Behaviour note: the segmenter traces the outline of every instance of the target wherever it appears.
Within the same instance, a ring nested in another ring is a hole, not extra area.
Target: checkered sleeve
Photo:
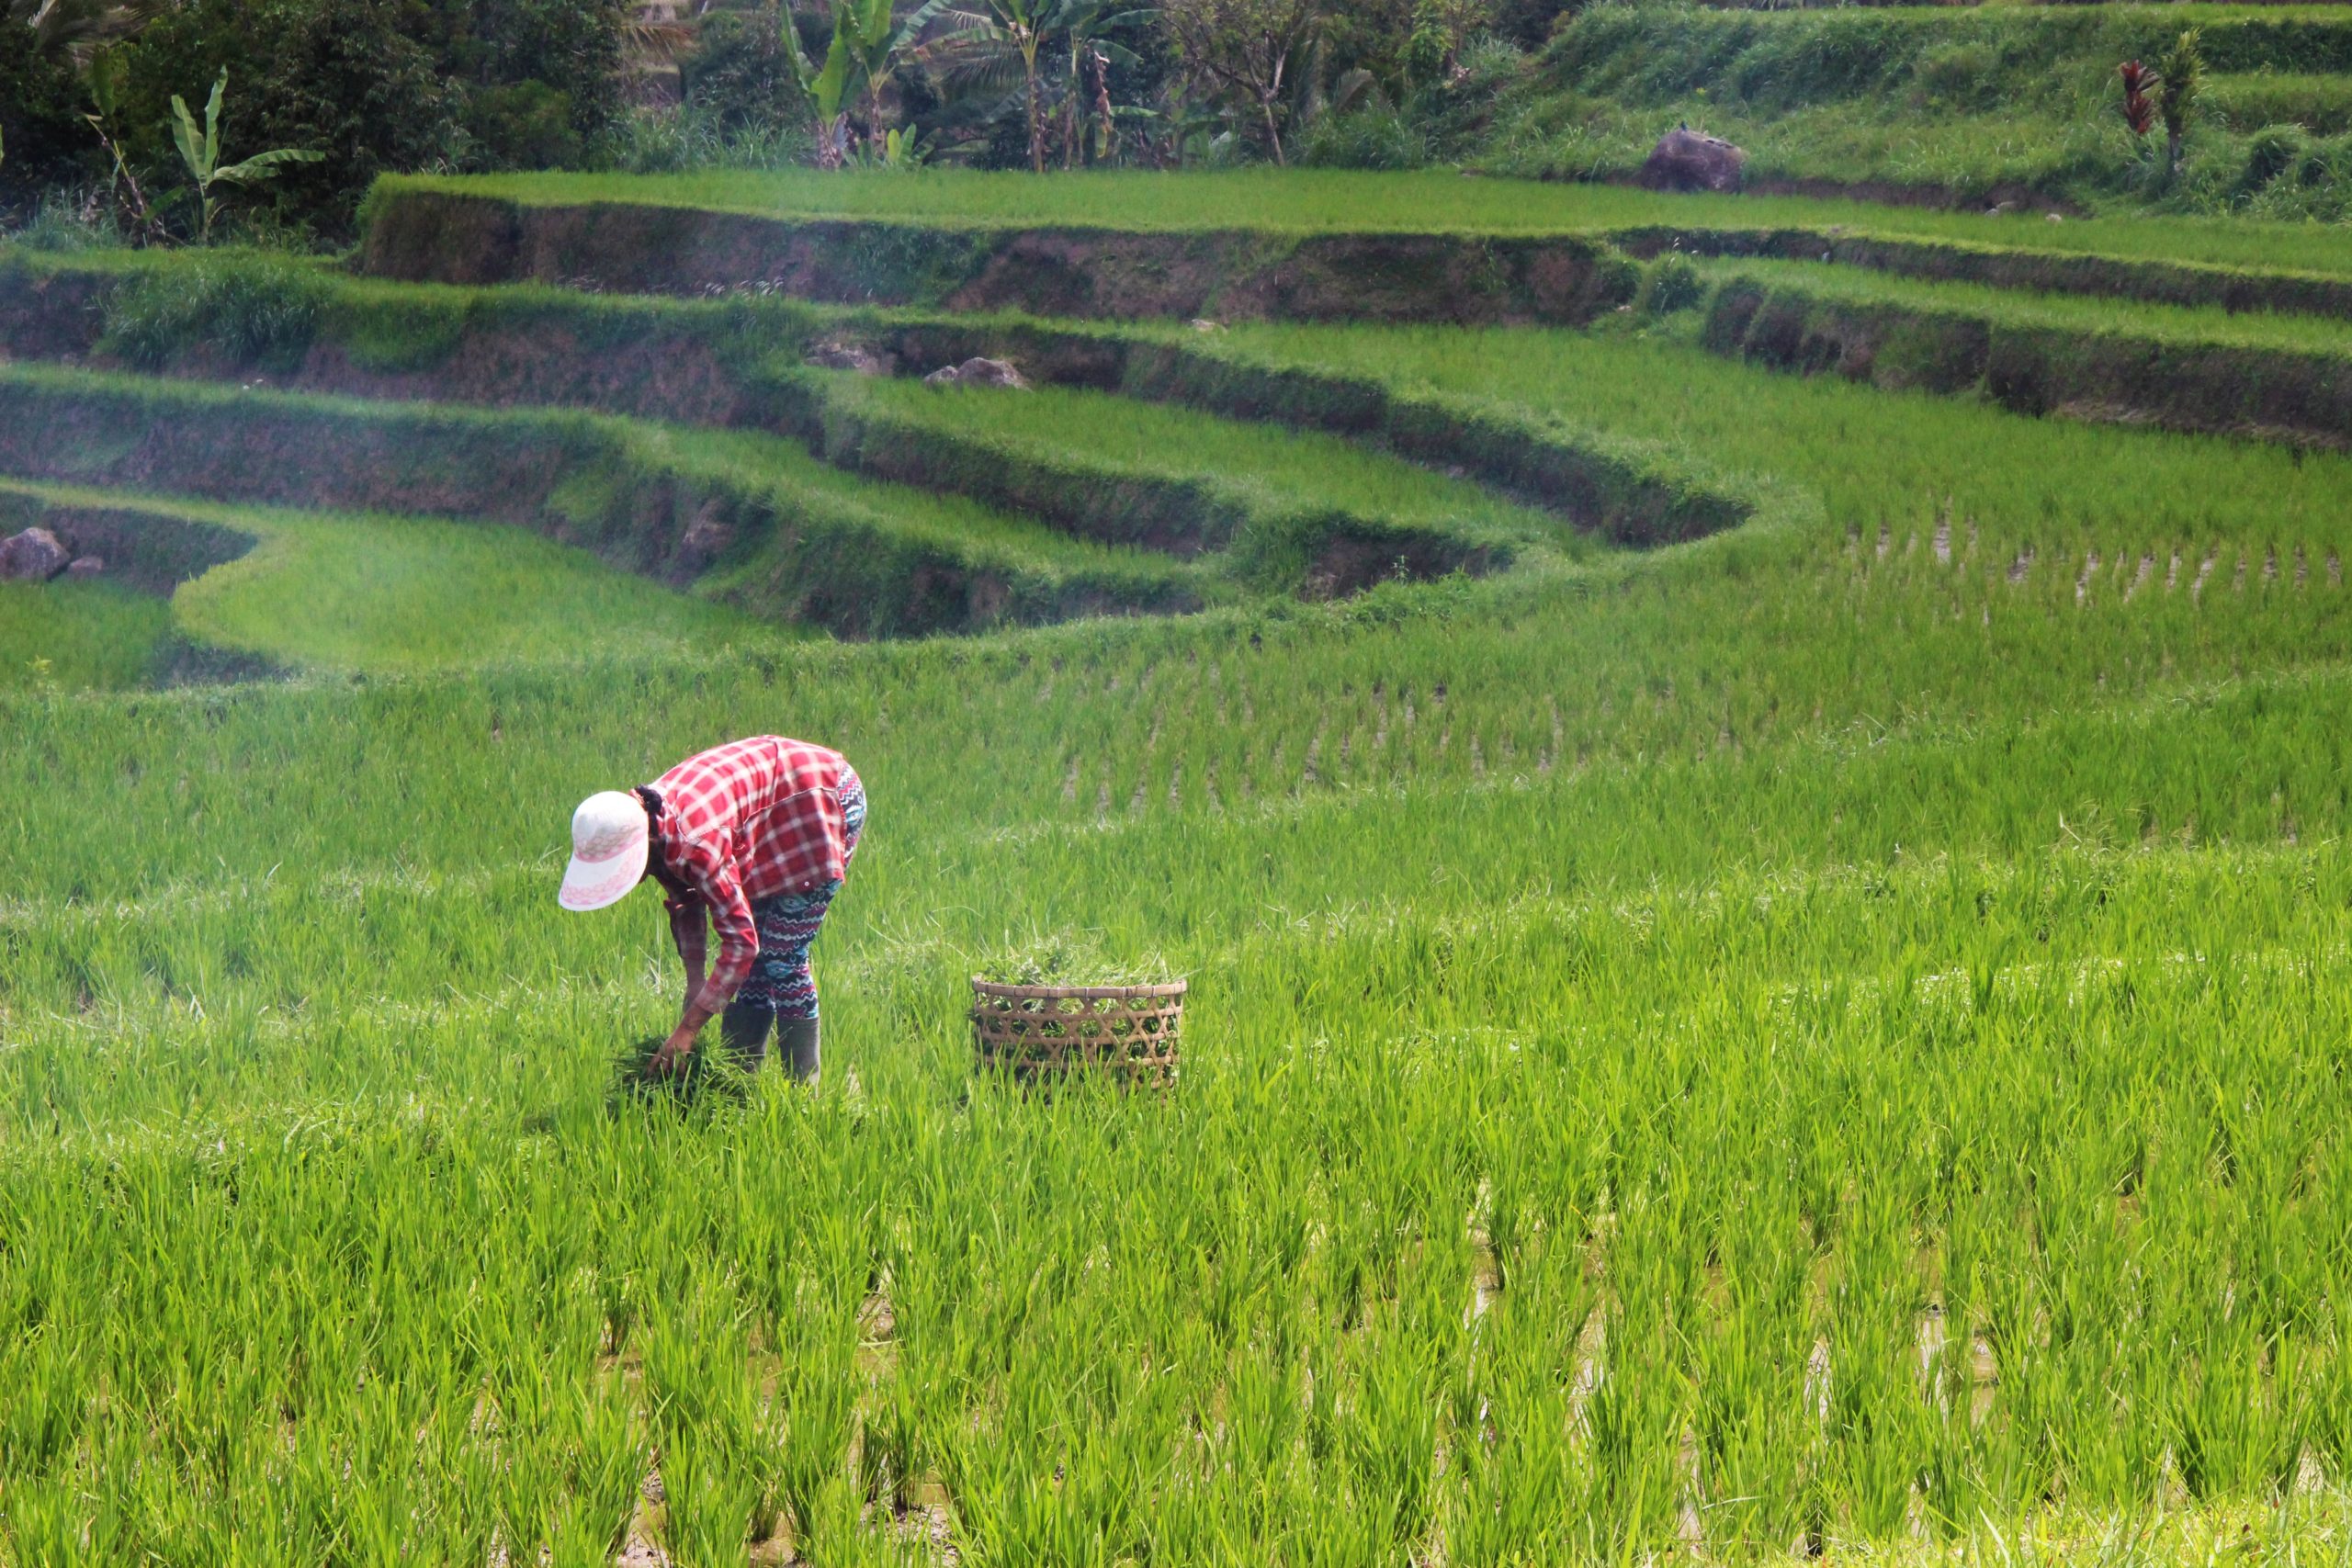
[[[707,852],[698,857],[691,874],[718,939],[719,953],[696,1002],[701,1009],[715,1013],[723,1010],[751,973],[759,951],[755,919],[733,864]]]

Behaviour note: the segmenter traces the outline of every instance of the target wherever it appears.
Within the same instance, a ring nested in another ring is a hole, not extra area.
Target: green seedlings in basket
[[[1112,957],[1099,931],[1064,930],[1034,933],[1021,942],[988,953],[976,966],[978,979],[1000,985],[1099,987],[1166,984],[1177,977],[1169,964],[1154,955]]]

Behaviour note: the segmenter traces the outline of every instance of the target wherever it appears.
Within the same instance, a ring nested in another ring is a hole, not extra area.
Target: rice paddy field
[[[179,276],[150,259],[0,264],[0,520],[112,541],[117,578],[0,592],[0,1563],[1267,1564],[2352,1562],[2352,460],[2324,443],[2170,430],[2121,412],[2035,418],[1983,393],[1768,367],[1709,340],[1710,300],[1767,263],[1703,261],[1679,309],[1654,287],[1580,325],[1107,321],[314,278],[227,256],[169,312],[120,280]],[[648,1097],[625,1077],[631,1044],[674,1023],[681,982],[653,897],[590,919],[555,908],[572,805],[726,739],[773,731],[840,747],[867,782],[873,816],[819,948],[826,1072]],[[970,976],[1035,964],[1190,981],[1177,1087],[1030,1093],[974,1067]],[[1036,390],[923,388],[917,376],[980,348],[1019,359]],[[2165,341],[2263,352],[2291,329],[2179,310]],[[2103,330],[2085,299],[2007,291],[2037,325]],[[885,175],[826,187],[851,209],[927,188]],[[851,344],[889,378],[802,363]],[[881,593],[900,621],[855,624],[840,603]]]

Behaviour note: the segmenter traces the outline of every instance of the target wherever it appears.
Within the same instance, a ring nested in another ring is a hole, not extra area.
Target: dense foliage
[[[1559,30],[1544,56],[1542,85],[1508,113],[1486,149],[1493,166],[1525,174],[1626,175],[1637,168],[1662,130],[1683,121],[1746,147],[1750,186],[1818,182],[1971,198],[1984,205],[2018,198],[2334,220],[2352,207],[2352,17],[2326,7],[2187,7],[2162,6],[1849,7],[1773,13],[1749,9],[1613,3],[1588,7]],[[2157,82],[2171,69],[2175,93],[2149,96],[2154,136],[2131,129],[2118,68],[2143,62]],[[2184,26],[2197,28],[2196,48],[2182,54]]]
[[[1525,74],[1523,57],[1499,36],[1540,33],[1545,7],[1445,0],[1340,8],[1319,0],[1198,0],[1115,6],[1102,0],[978,0],[861,6],[725,0],[680,14],[615,0],[161,0],[137,6],[73,0],[107,25],[67,41],[40,32],[18,6],[0,29],[0,214],[51,192],[147,238],[192,229],[168,130],[171,96],[198,97],[221,69],[230,71],[221,141],[231,156],[280,147],[321,155],[238,204],[244,233],[342,239],[368,185],[382,172],[611,167],[639,172],[835,160],[1035,168],[1283,160],[1295,150],[1329,164],[1415,164],[1467,149],[1493,117],[1497,95]]]
[[[243,204],[262,224],[332,235],[345,232],[360,195],[378,174],[402,169],[547,167],[576,162],[612,127],[622,106],[621,0],[170,0],[130,37],[85,53],[29,48],[27,27],[0,31],[0,84],[13,73],[28,86],[22,99],[0,92],[0,117],[22,116],[23,126],[6,124],[7,162],[0,164],[0,198],[65,182],[105,186],[112,173],[107,153],[83,118],[95,105],[83,79],[103,70],[113,86],[105,123],[152,194],[174,189],[179,175],[168,129],[174,95],[199,102],[220,69],[229,70],[220,141],[231,158],[274,147],[323,153],[318,164],[291,169]]]

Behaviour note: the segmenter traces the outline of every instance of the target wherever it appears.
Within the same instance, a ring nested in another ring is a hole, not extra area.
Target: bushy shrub
[[[1689,256],[1672,251],[1657,258],[1645,269],[1635,303],[1638,312],[1645,316],[1661,317],[1697,306],[1704,295],[1704,282],[1695,264]]]
[[[29,250],[56,254],[119,247],[126,243],[118,224],[113,206],[102,188],[54,186],[43,193],[22,226],[1,235],[9,244]]]
[[[1376,107],[1325,116],[1310,126],[1298,152],[1299,162],[1315,166],[1359,169],[1395,170],[1421,167],[1430,161],[1430,141],[1420,126],[1393,107]]]
[[[620,113],[622,0],[175,0],[131,42],[119,47],[123,80],[116,128],[134,165],[160,197],[182,184],[166,128],[173,94],[198,101],[220,69],[230,71],[221,133],[226,158],[280,146],[322,152],[322,163],[294,168],[239,198],[245,224],[339,238],[349,233],[358,198],[379,173],[427,169],[513,169],[582,164]]]
[[[2244,170],[2239,182],[2242,191],[2258,191],[2269,186],[2282,175],[2302,163],[2309,148],[2308,140],[2299,127],[2281,125],[2267,127],[2247,141]]]
[[[1577,0],[1498,0],[1494,16],[1494,32],[1524,50],[1534,51],[1546,43],[1557,23],[1581,7]]]
[[[143,369],[156,369],[190,352],[208,355],[228,367],[285,370],[300,362],[314,337],[332,290],[311,266],[289,261],[252,257],[215,260],[209,256],[149,271],[112,293],[107,300],[102,348]]]
[[[1482,36],[1463,46],[1449,70],[1419,85],[1393,107],[1374,90],[1344,113],[1328,114],[1309,126],[1300,142],[1301,161],[1325,166],[1378,169],[1415,168],[1470,155],[1487,146],[1495,125],[1523,111],[1524,88],[1532,80],[1527,55],[1506,40]]]
[[[606,131],[624,112],[622,34],[628,10],[628,0],[424,0],[429,28],[425,39],[444,73],[469,92],[538,85],[561,97],[574,135],[583,145]]]
[[[764,8],[754,12],[722,11],[711,13],[703,23],[694,52],[682,65],[686,107],[720,130],[732,131],[746,128],[775,128],[800,122],[810,111],[796,81],[776,12]]]
[[[185,185],[166,129],[172,95],[198,98],[220,68],[230,70],[220,133],[225,160],[277,146],[321,152],[322,162],[287,169],[267,186],[240,195],[239,207],[288,226],[336,234],[347,231],[359,197],[378,174],[446,162],[457,142],[449,90],[431,53],[407,33],[401,0],[184,0],[122,51],[125,67],[119,129],[128,153],[139,164],[160,199]]]
[[[683,108],[643,108],[627,114],[599,145],[598,161],[622,173],[665,174],[701,168],[778,169],[804,165],[810,160],[810,132],[797,124],[729,126],[691,103]]]
[[[582,159],[582,141],[575,126],[571,100],[564,94],[535,79],[512,85],[480,88],[466,96],[462,115],[467,141],[463,164],[481,169],[546,169],[577,164]]]
[[[36,51],[31,29],[0,12],[0,207],[93,168],[96,144],[80,118],[83,105],[76,77],[61,55]]]

